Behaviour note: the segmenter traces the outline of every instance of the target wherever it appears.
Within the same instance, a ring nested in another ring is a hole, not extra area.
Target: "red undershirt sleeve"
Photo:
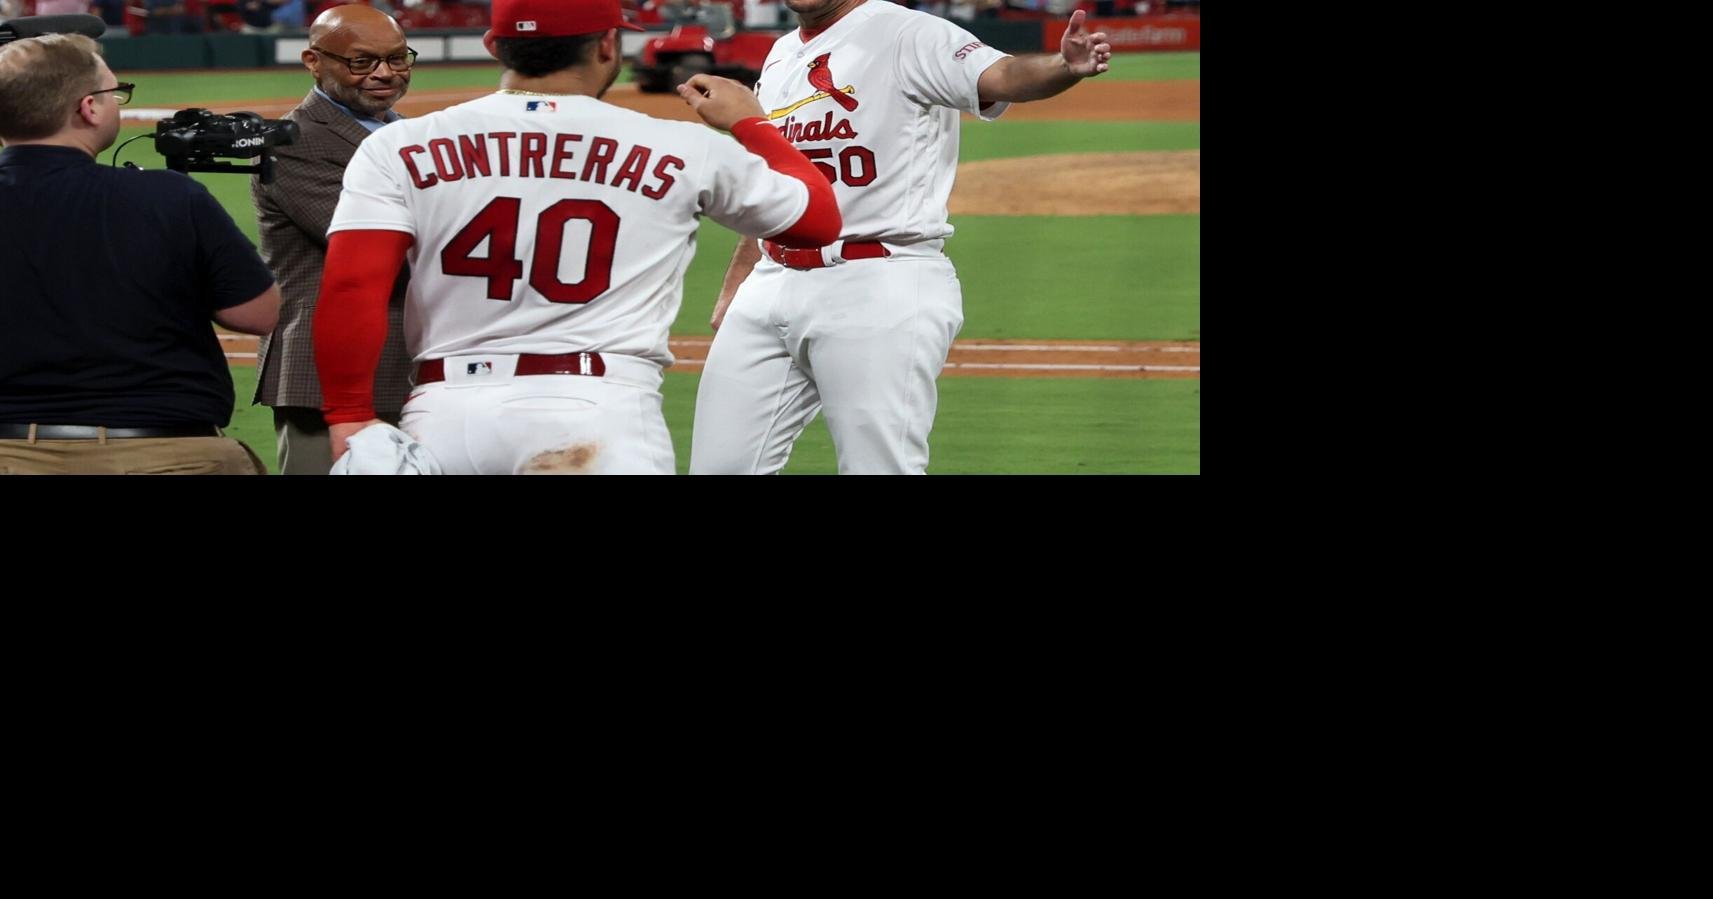
[[[323,411],[328,424],[368,421],[376,417],[373,407],[373,382],[387,332],[388,300],[406,253],[415,239],[408,233],[386,230],[347,230],[331,235],[312,329],[315,357],[323,394]]]
[[[762,158],[771,169],[799,180],[809,189],[809,200],[804,212],[796,222],[770,239],[784,246],[796,248],[820,247],[837,241],[842,227],[842,220],[832,186],[811,161],[786,140],[766,119],[758,116],[741,120],[732,127],[731,133],[746,149]]]

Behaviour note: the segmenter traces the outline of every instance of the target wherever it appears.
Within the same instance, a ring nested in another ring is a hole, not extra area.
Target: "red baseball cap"
[[[497,38],[567,37],[602,32],[611,28],[643,31],[641,27],[625,21],[619,0],[493,0],[491,7],[491,32]]]

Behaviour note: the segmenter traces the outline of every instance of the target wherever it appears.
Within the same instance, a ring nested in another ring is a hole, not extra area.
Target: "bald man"
[[[273,408],[278,450],[277,470],[283,474],[327,474],[332,464],[327,426],[320,412],[323,399],[313,357],[312,326],[327,245],[327,230],[339,199],[345,168],[360,143],[374,131],[401,117],[392,108],[407,92],[415,57],[396,21],[371,6],[356,4],[332,7],[310,25],[310,46],[300,57],[316,83],[302,103],[284,117],[298,122],[301,133],[297,143],[278,148],[277,178],[271,186],[251,180],[263,256],[278,279],[284,300],[277,329],[260,343],[255,401]],[[410,361],[403,348],[403,306],[408,273],[402,268],[390,296],[388,333],[375,379],[376,413],[396,425],[409,387]]]

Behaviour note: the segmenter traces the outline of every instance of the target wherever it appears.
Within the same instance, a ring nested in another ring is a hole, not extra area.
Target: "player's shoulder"
[[[945,22],[944,18],[920,11],[911,9],[894,2],[869,2],[863,4],[853,11],[852,15],[862,15],[867,24],[882,23],[890,29],[904,25],[921,26]]]
[[[871,48],[886,46],[907,45],[927,35],[936,35],[953,26],[950,21],[941,17],[908,8],[893,2],[871,0],[858,7],[849,15],[860,17],[859,21],[851,22],[851,35],[849,39]]]
[[[867,19],[861,24],[865,35],[872,39],[876,35],[886,35],[902,40],[922,35],[965,30],[961,25],[949,19],[918,10],[913,10],[892,2],[868,2],[857,8],[859,12],[866,11]]]
[[[939,17],[892,2],[863,3],[853,14],[860,14],[872,17],[877,16],[885,16],[901,18],[920,17],[935,18]]]

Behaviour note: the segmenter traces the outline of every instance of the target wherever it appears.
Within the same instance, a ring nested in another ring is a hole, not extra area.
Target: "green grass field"
[[[1196,215],[1072,217],[957,216],[950,219],[955,231],[946,252],[955,261],[965,297],[966,322],[960,337],[1158,340],[1200,340],[1200,216]],[[699,232],[697,253],[686,275],[684,301],[672,333],[686,335],[712,335],[708,321],[738,235],[706,221]],[[1066,288],[1074,282],[1075,296]]]
[[[930,471],[939,474],[1099,474],[1200,473],[1200,382],[1193,380],[942,378],[940,407],[931,443]],[[273,471],[278,461],[270,409],[244,404],[254,392],[256,373],[253,367],[232,367],[239,404],[227,433],[248,443]],[[668,372],[663,389],[665,415],[674,440],[678,473],[687,473],[698,375]],[[786,474],[828,474],[836,472],[836,456],[823,419],[818,416],[795,446]]]
[[[172,108],[301,95],[308,90],[307,74],[297,66],[282,66],[277,69],[210,72],[192,71],[117,73],[121,79],[138,83],[135,106]],[[1199,52],[1115,55],[1109,72],[1099,77],[1105,79],[1135,81],[1199,80]],[[497,64],[458,63],[454,64],[422,64],[417,67],[412,77],[412,89],[423,90],[497,86],[501,70]],[[632,80],[628,66],[620,76],[620,84]]]
[[[1200,215],[1114,217],[958,216],[951,221],[957,231],[947,246],[964,287],[966,319],[963,338],[1200,339]],[[942,378],[940,410],[931,443],[933,473],[1200,473],[1200,380]],[[1199,123],[1008,121],[985,123],[965,119],[961,158],[966,161],[1064,153],[1200,149]],[[308,81],[299,69],[269,72],[138,74],[137,106],[175,108],[302,94]],[[697,256],[686,277],[684,303],[672,333],[702,335],[737,235],[706,221],[700,230]],[[275,453],[270,410],[247,405],[254,389],[255,369],[233,368],[239,403],[229,432],[250,444],[272,467]],[[1110,78],[1136,81],[1199,79],[1199,53],[1116,56]],[[687,469],[697,374],[669,373],[664,387],[666,416],[673,434],[681,472]],[[417,89],[492,86],[499,79],[497,66],[420,67],[412,84]],[[256,235],[247,179],[238,175],[193,175],[210,188],[253,241]],[[817,418],[797,446],[786,473],[832,473],[837,468],[825,425]],[[164,165],[144,138],[124,149],[119,159],[155,169]],[[120,139],[152,132],[153,125],[126,128]]]

